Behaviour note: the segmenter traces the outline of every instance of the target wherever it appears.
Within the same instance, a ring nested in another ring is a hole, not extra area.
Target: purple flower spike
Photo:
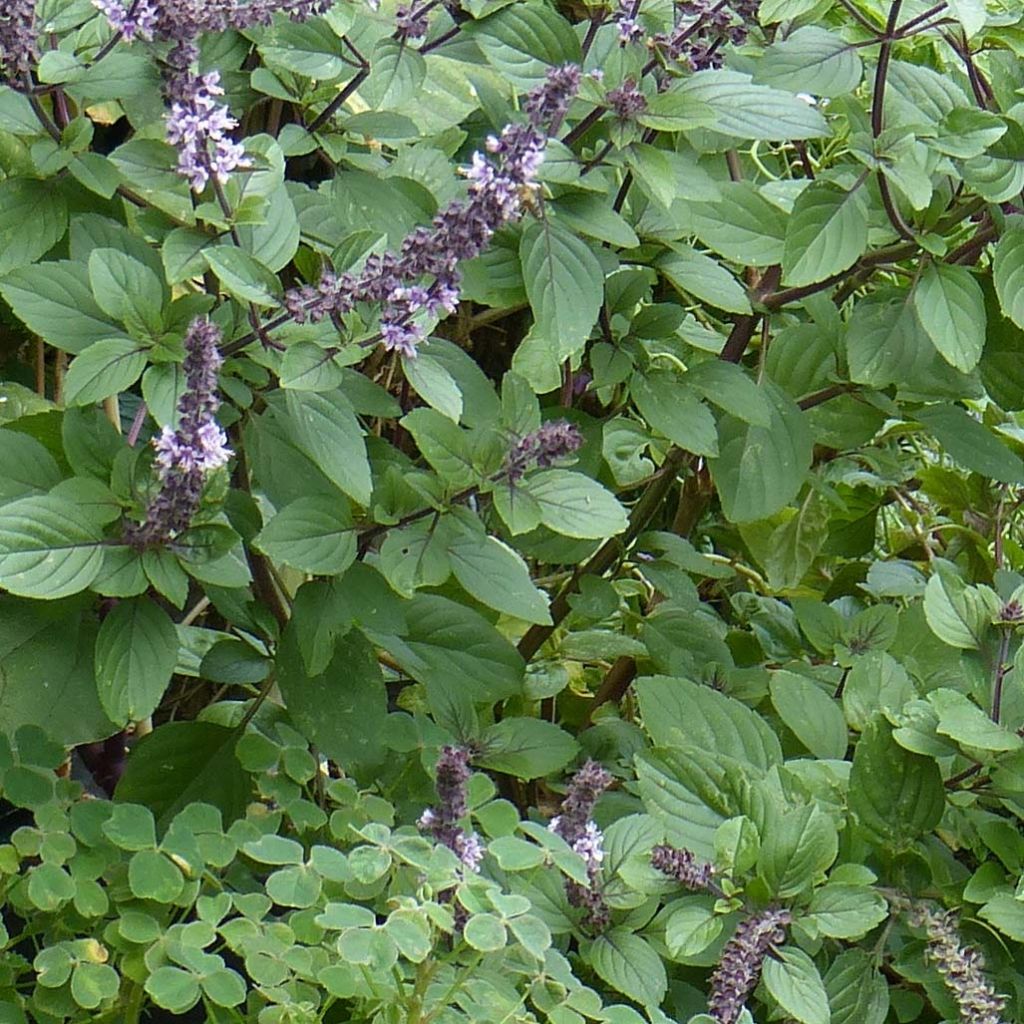
[[[468,812],[466,785],[471,773],[469,752],[463,748],[445,745],[437,762],[435,786],[438,800],[437,806],[425,809],[417,823],[419,828],[430,833],[436,841],[454,851],[467,869],[477,872],[484,853],[483,845],[476,833],[468,833],[461,827],[460,822]]]
[[[131,42],[136,38],[151,42],[157,30],[160,11],[155,0],[101,0],[92,0],[93,4],[107,19],[112,29],[120,34],[125,41]]]
[[[150,503],[144,523],[128,525],[124,533],[125,542],[139,550],[168,541],[188,527],[199,505],[206,476],[211,471],[226,464],[233,453],[226,447],[227,438],[214,418],[220,404],[217,390],[218,373],[222,360],[217,346],[221,337],[219,329],[204,318],[196,318],[191,324],[185,339],[186,357],[184,363],[186,389],[178,403],[179,423],[175,431],[166,426],[154,443],[157,453],[155,461],[161,483],[160,490]]]
[[[35,0],[8,0],[0,5],[0,78],[16,79],[30,72],[37,59],[35,17]]]
[[[708,891],[712,885],[713,869],[709,863],[698,864],[694,855],[690,850],[664,844],[655,847],[652,851],[651,862],[654,868],[688,888],[697,891]]]
[[[719,962],[711,976],[711,992],[709,998],[709,1015],[719,1024],[736,1024],[747,998],[759,980],[765,958],[771,949],[785,941],[785,929],[792,919],[789,911],[776,908],[756,912],[742,921],[723,949]]]
[[[522,437],[512,448],[506,457],[502,475],[511,483],[516,484],[533,465],[549,467],[557,460],[577,451],[583,445],[583,438],[576,427],[564,419],[546,422],[536,430]]]

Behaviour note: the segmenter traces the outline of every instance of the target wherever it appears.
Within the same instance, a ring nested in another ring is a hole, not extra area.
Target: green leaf
[[[756,65],[755,80],[761,83],[811,95],[833,98],[853,91],[859,85],[863,72],[863,65],[856,49],[840,36],[817,26],[805,25],[768,47]]]
[[[24,497],[0,507],[0,585],[12,594],[49,600],[69,596],[87,588],[98,575],[103,563],[102,534],[90,519],[81,515],[75,505],[48,495]]]
[[[935,438],[948,455],[967,468],[993,479],[1009,483],[1024,483],[1024,461],[991,431],[959,406],[944,404],[936,404],[921,409],[914,415]]]
[[[778,815],[771,820],[762,841],[758,863],[759,872],[775,897],[779,899],[791,898],[809,890],[824,874],[834,861],[838,852],[838,837],[836,827],[830,818],[812,803]]]
[[[115,338],[99,341],[90,345],[74,359],[65,379],[64,402],[70,405],[89,405],[129,388],[138,380],[147,364],[146,348],[135,341],[127,338]]]
[[[772,702],[783,722],[816,758],[843,760],[848,742],[846,721],[838,703],[818,685],[806,677],[784,670],[773,673],[770,685]]]
[[[820,934],[833,938],[852,940],[860,939],[887,917],[889,912],[886,900],[880,893],[866,886],[828,884],[814,891],[806,920],[814,926]]]
[[[922,273],[913,291],[913,301],[920,323],[942,357],[952,366],[964,373],[970,372],[977,364],[984,349],[986,316],[982,291],[973,274],[965,267],[930,262]]]
[[[748,265],[758,267],[781,263],[787,227],[787,219],[781,210],[764,199],[750,182],[730,182],[720,185],[721,199],[711,202],[690,204],[693,229],[700,241],[724,257]]]
[[[58,261],[22,268],[6,276],[0,284],[0,293],[20,320],[33,332],[63,351],[78,353],[92,343],[118,336],[122,333],[119,326],[105,315],[93,299],[87,267],[82,262]]]
[[[975,649],[979,647],[994,614],[998,609],[998,600],[988,599],[983,591],[966,585],[951,571],[938,571],[930,578],[925,590],[924,611],[929,626],[939,639],[953,647],[964,649]]]
[[[954,17],[959,21],[964,31],[965,37],[969,39],[978,34],[985,25],[987,20],[986,3],[982,0],[949,0],[949,8]]]
[[[54,458],[42,444],[30,436],[15,430],[0,429],[0,503],[24,496],[48,491],[61,481],[62,474]]]
[[[708,360],[690,368],[685,377],[686,384],[701,393],[707,401],[717,406],[726,412],[754,426],[769,427],[771,420],[771,408],[762,391],[740,366],[717,359]]]
[[[1017,943],[1024,942],[1024,903],[1008,893],[999,893],[987,902],[979,911],[979,916],[1012,940]]]
[[[534,325],[527,339],[517,352],[512,367],[530,380],[536,390],[551,390],[544,385],[548,378],[521,365],[526,350],[542,353],[544,366],[557,372],[562,362],[582,348],[597,320],[603,297],[604,275],[600,263],[587,243],[550,218],[529,223],[520,237],[520,255],[526,291],[534,316]]]
[[[423,455],[432,468],[453,487],[465,488],[471,485],[479,479],[474,467],[468,433],[437,410],[419,408],[413,410],[400,421],[409,431]]]
[[[489,63],[500,76],[519,90],[524,91],[542,84],[549,66],[580,62],[580,44],[569,23],[553,8],[543,3],[523,2],[512,4],[483,19],[472,22],[463,27],[464,34],[475,42]]]
[[[1024,740],[1015,732],[992,721],[986,713],[963,694],[945,687],[930,691],[927,700],[937,711],[939,718],[937,733],[948,736],[961,746],[973,752],[1002,752],[1018,750],[1024,745]]]
[[[789,286],[800,286],[824,280],[848,268],[865,253],[868,241],[868,203],[866,190],[859,186],[847,191],[830,182],[814,182],[798,195],[788,222],[783,259],[783,279]]]
[[[547,595],[533,584],[527,565],[518,553],[496,538],[487,535],[481,530],[462,527],[449,543],[448,552],[452,572],[467,592],[489,607],[528,622],[544,625],[551,624]]]
[[[169,616],[150,599],[142,597],[120,602],[104,619],[97,638],[95,662],[97,685],[101,703],[111,720],[120,724],[147,718],[159,704],[174,671],[178,656],[178,634]]]
[[[526,495],[536,503],[542,523],[550,529],[564,536],[586,539],[603,539],[623,532],[628,524],[625,510],[613,495],[595,480],[580,473],[559,469],[548,469],[532,474],[518,486],[517,491]]]
[[[679,290],[722,310],[743,314],[752,311],[745,289],[724,266],[702,253],[677,247],[656,262],[657,269]]]
[[[225,821],[230,822],[243,816],[251,791],[251,780],[243,771],[233,752],[239,736],[234,729],[209,722],[194,721],[190,722],[167,722],[137,742],[117,789],[118,800],[125,803],[141,804],[150,809],[162,829],[166,828],[177,813],[190,804],[203,802],[219,809]]]
[[[546,776],[562,769],[576,756],[579,748],[571,736],[555,724],[538,719],[517,717],[504,719],[486,730],[481,737],[482,753],[476,760],[481,767],[505,773],[527,780]]]
[[[133,855],[128,865],[128,881],[131,892],[137,899],[150,900],[160,903],[171,903],[178,898],[184,885],[184,879],[180,870],[167,856],[157,850],[141,850]]]
[[[906,750],[893,740],[891,725],[883,720],[877,718],[866,726],[856,747],[850,776],[849,805],[864,830],[874,839],[896,849],[904,847],[914,839],[938,825],[945,806],[945,792],[939,767],[933,759]]]
[[[889,1004],[889,992],[887,983],[874,966],[870,954],[865,950],[853,949],[839,953],[825,974],[824,981],[831,1011],[831,1024],[884,1024],[888,1014]]]
[[[236,298],[261,306],[274,306],[278,304],[281,288],[277,277],[254,257],[234,246],[218,246],[203,250],[202,254],[206,263],[227,291]]]
[[[323,495],[308,495],[299,498],[287,505],[274,516],[253,540],[254,546],[273,559],[300,571],[314,574],[335,575],[344,571],[356,558],[356,542],[352,518],[344,499],[333,499]]]
[[[35,262],[63,238],[68,227],[68,207],[61,189],[53,187],[55,183],[28,178],[8,177],[0,183],[0,276]]]
[[[732,70],[704,70],[691,75],[679,92],[711,109],[715,131],[744,140],[783,141],[827,137],[830,133],[824,118],[819,111],[791,93],[752,83],[750,76]]]
[[[646,1007],[655,1008],[661,1003],[667,991],[668,983],[663,961],[645,940],[626,928],[615,927],[598,937],[590,947],[587,957],[596,974],[615,990]]]
[[[490,913],[478,913],[472,915],[466,923],[463,930],[463,937],[469,946],[482,952],[493,952],[504,948],[507,941],[507,934],[506,929],[500,918]]]
[[[999,302],[1003,312],[1017,327],[1024,328],[1024,226],[1011,226],[1002,234],[996,245],[992,263],[994,283]]]
[[[91,251],[88,261],[88,270],[91,289],[98,306],[111,317],[126,324],[131,329],[143,327],[154,333],[161,329],[161,314],[165,297],[163,283],[149,267],[118,249],[97,247]]]
[[[773,384],[766,382],[763,390],[772,408],[770,427],[756,427],[728,415],[719,420],[719,456],[708,461],[726,516],[731,522],[740,523],[768,517],[787,504],[800,490],[811,463],[812,440],[803,414],[793,402]]]
[[[853,729],[862,730],[877,712],[900,711],[904,705],[916,696],[914,687],[904,667],[885,651],[871,651],[856,660],[846,679],[842,699],[845,717]]]
[[[637,408],[648,424],[681,448],[698,455],[713,456],[718,455],[718,440],[714,418],[707,406],[687,387],[689,373],[682,380],[675,373],[652,371],[643,375],[635,374],[630,383],[631,393]]]
[[[782,750],[776,735],[762,717],[740,702],[708,686],[703,686],[685,679],[662,676],[649,676],[638,679],[634,684],[645,728],[657,747],[670,747],[679,745],[694,746],[716,751],[764,770],[782,763]]]
[[[830,1024],[830,1011],[825,987],[817,968],[808,955],[798,948],[786,946],[765,959],[762,976],[766,990],[785,1012],[789,1016],[803,1024]]]
[[[146,979],[144,989],[156,1005],[175,1014],[184,1014],[199,1001],[201,994],[199,984],[195,976],[189,972],[180,968],[165,965],[156,968]]]
[[[328,478],[357,503],[364,506],[369,504],[372,484],[363,431],[347,399],[340,392],[320,393],[287,390],[285,394],[285,415],[282,422],[291,441],[319,467]]]
[[[374,629],[364,629],[370,639],[389,653],[409,676],[427,685],[444,688],[450,680],[456,680],[475,701],[494,701],[521,691],[525,667],[523,660],[514,647],[477,612],[436,595],[418,594],[405,604],[409,627],[402,637]]]
[[[454,423],[458,423],[462,414],[463,404],[462,393],[455,380],[445,366],[422,346],[415,359],[402,358],[403,372],[410,385],[427,404],[448,418]]]

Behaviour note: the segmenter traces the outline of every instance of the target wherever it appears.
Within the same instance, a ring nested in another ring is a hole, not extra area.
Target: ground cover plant
[[[422,1024],[768,1024],[1006,1024],[1024,1017],[1024,540],[1024,10],[1018,0],[686,0],[381,0],[8,0],[0,19],[0,1024],[101,1021]]]

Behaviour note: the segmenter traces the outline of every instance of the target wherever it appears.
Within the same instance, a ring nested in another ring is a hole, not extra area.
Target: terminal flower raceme
[[[417,823],[421,829],[430,833],[436,841],[452,850],[469,870],[478,871],[484,851],[481,841],[474,833],[468,833],[461,827],[460,822],[468,812],[466,785],[471,774],[469,752],[462,747],[444,746],[437,763],[435,785],[438,801],[436,806],[425,809]]]

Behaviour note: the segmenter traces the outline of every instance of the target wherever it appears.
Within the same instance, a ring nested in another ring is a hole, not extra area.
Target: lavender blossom
[[[217,346],[221,337],[219,329],[204,318],[196,318],[191,324],[185,338],[186,357],[184,363],[186,389],[178,403],[179,423],[176,429],[165,427],[154,443],[157,454],[155,460],[161,485],[159,491],[149,504],[144,522],[131,524],[125,529],[124,540],[138,550],[170,540],[188,527],[199,505],[204,482],[208,473],[225,464],[233,453],[226,447],[227,438],[214,418],[220,404],[217,388],[218,373],[222,360]]]
[[[736,1024],[747,998],[758,982],[765,958],[770,950],[785,941],[785,929],[791,920],[791,915],[785,909],[773,908],[756,912],[741,921],[732,937],[723,948],[719,961],[710,978],[709,1015],[719,1024]]]
[[[227,133],[237,127],[238,121],[231,116],[227,106],[218,103],[213,97],[223,95],[218,72],[214,71],[202,76],[188,75],[179,83],[180,99],[173,103],[167,119],[167,138],[178,150],[178,172],[187,178],[194,192],[202,192],[211,176],[221,183],[226,182],[232,170],[251,166],[251,160],[246,156],[242,145],[233,141]]]
[[[425,809],[417,822],[419,828],[430,833],[436,841],[452,850],[469,870],[478,872],[484,851],[481,841],[475,833],[468,833],[461,827],[460,822],[468,812],[466,784],[471,774],[469,763],[470,755],[467,749],[446,745],[442,750],[436,766],[435,787],[438,799],[437,806]]]
[[[0,80],[7,79],[14,80],[22,77],[29,73],[36,62],[37,54],[37,42],[35,22],[35,0],[8,0],[0,5]]]
[[[643,38],[644,31],[637,18],[641,0],[619,0],[618,9],[613,19],[619,30],[620,44],[625,45],[631,42],[638,41]]]
[[[533,465],[548,467],[557,460],[578,450],[583,445],[583,438],[576,427],[566,420],[554,420],[546,423],[536,430],[522,437],[512,448],[506,457],[502,474],[512,484],[517,483]]]
[[[583,885],[571,879],[565,881],[565,891],[570,904],[584,910],[584,920],[593,931],[602,931],[610,923],[610,915],[599,885],[600,868],[604,857],[602,833],[591,817],[600,794],[612,783],[612,775],[596,762],[590,760],[573,776],[561,807],[561,813],[549,822],[549,830],[562,837],[573,850],[581,856],[587,865],[589,884]]]
[[[663,843],[652,850],[651,863],[654,868],[687,888],[697,891],[708,891],[713,885],[713,867],[708,863],[699,864],[691,850],[678,848]]]
[[[747,38],[749,25],[756,21],[759,0],[688,0],[678,6],[681,13],[691,19],[678,23],[670,32],[657,34],[652,40],[653,45],[668,59],[679,63],[695,71],[721,67],[723,60],[721,48],[725,41],[740,46]]]
[[[160,11],[155,0],[92,0],[93,4],[106,18],[112,29],[120,34],[125,41],[131,42],[136,38],[151,42],[157,29]]]
[[[550,71],[546,83],[528,95],[525,105],[531,123],[507,125],[499,136],[487,138],[486,153],[476,152],[464,174],[469,181],[468,198],[450,203],[435,216],[430,226],[418,227],[404,239],[399,251],[369,256],[359,273],[325,271],[316,286],[304,286],[285,293],[285,307],[297,322],[316,321],[352,311],[358,303],[372,303],[381,306],[380,330],[385,349],[413,358],[426,332],[414,318],[422,311],[429,316],[454,313],[459,299],[459,262],[479,256],[497,230],[523,215],[525,195],[537,188],[536,177],[544,156],[546,119],[562,117],[579,83],[579,67],[568,65]]]
[[[633,120],[647,109],[648,104],[646,96],[639,90],[634,80],[628,78],[621,86],[608,92],[606,98],[611,110],[620,121],[629,121]]]
[[[925,929],[928,940],[926,958],[936,966],[959,1008],[961,1024],[1003,1024],[1003,1012],[1007,998],[997,993],[984,974],[985,962],[980,951],[964,945],[957,930],[955,916],[950,913],[939,913],[919,906],[911,912],[911,922]]]

